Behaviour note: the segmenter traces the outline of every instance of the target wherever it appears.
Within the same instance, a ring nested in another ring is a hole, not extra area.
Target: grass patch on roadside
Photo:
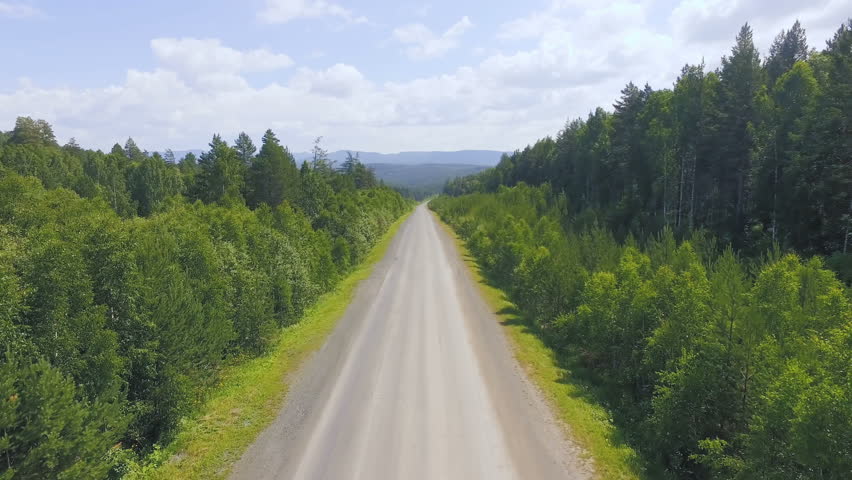
[[[342,316],[352,299],[359,283],[371,274],[376,263],[381,260],[402,223],[410,216],[410,212],[396,221],[389,229],[358,268],[343,279],[334,290],[324,295],[306,313],[301,321],[282,330],[278,341],[269,353],[223,369],[219,386],[210,395],[198,415],[183,421],[176,437],[165,449],[154,452],[148,465],[135,470],[125,477],[131,479],[205,479],[226,477],[234,464],[246,449],[277,415],[288,388],[287,376],[298,369],[308,355],[319,348]]]
[[[467,249],[463,240],[435,214],[444,229],[450,234],[484,297],[499,319],[512,346],[514,355],[529,377],[541,391],[559,419],[568,427],[570,437],[586,450],[593,463],[596,478],[625,480],[659,478],[647,472],[643,461],[636,451],[625,442],[621,433],[613,423],[609,412],[595,401],[582,380],[573,376],[564,358],[557,358],[556,353],[545,344],[529,321],[518,315],[516,307],[508,300],[505,293],[487,282],[474,258]]]

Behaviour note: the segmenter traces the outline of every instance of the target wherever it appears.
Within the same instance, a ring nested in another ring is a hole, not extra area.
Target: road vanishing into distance
[[[276,420],[256,441],[233,468],[232,479],[371,479],[569,479],[590,477],[588,466],[581,460],[579,450],[567,440],[549,409],[515,361],[497,319],[483,301],[454,244],[425,206],[421,204],[399,230],[385,257],[358,289],[355,299],[323,347],[301,369]]]

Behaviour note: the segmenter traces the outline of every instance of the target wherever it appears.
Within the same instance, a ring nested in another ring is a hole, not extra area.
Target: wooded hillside
[[[555,138],[547,137],[502,159],[496,168],[448,183],[446,193],[493,192],[501,185],[550,183],[556,193],[564,193],[570,212],[605,223],[622,240],[629,231],[639,235],[657,232],[666,226],[682,233],[699,227],[712,231],[720,241],[756,254],[776,243],[807,254],[849,252],[852,232],[852,45],[852,20],[843,25],[819,53],[808,46],[804,29],[798,23],[778,34],[765,59],[760,57],[748,25],[743,26],[729,55],[723,57],[719,68],[710,72],[703,64],[685,65],[672,88],[659,90],[627,84],[611,112],[599,107],[585,119],[570,120]]]
[[[799,23],[778,35],[767,58],[760,59],[747,24],[717,71],[707,72],[703,65],[686,65],[672,89],[654,90],[627,84],[612,113],[598,107],[587,119],[571,121],[558,135],[504,157],[496,168],[447,183],[445,195],[430,204],[465,240],[489,280],[506,291],[531,329],[546,341],[571,374],[588,381],[590,395],[610,410],[614,421],[651,466],[683,479],[852,479],[852,294],[835,272],[850,282],[852,199],[852,19],[843,25],[821,53],[810,50]]]
[[[290,154],[271,131],[266,131],[259,151],[244,133],[231,146],[215,135],[208,151],[196,159],[190,154],[181,159],[143,152],[132,139],[106,153],[84,149],[72,141],[60,147],[46,121],[18,118],[13,130],[0,135],[0,346],[0,478],[57,478],[76,479],[120,477],[125,465],[171,439],[182,417],[190,414],[217,380],[219,366],[264,352],[281,327],[298,321],[307,307],[359,262],[392,222],[411,206],[396,192],[379,184],[371,172],[354,158],[336,167],[317,146],[313,160],[298,167]]]

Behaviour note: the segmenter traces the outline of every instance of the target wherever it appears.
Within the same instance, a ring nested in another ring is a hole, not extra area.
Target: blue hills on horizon
[[[338,163],[344,161],[348,152],[358,155],[361,162],[369,164],[423,165],[421,164],[454,164],[477,165],[490,167],[496,165],[499,161],[503,152],[491,150],[430,151],[412,151],[393,153],[359,152],[352,150],[338,150],[328,154],[329,158]],[[309,160],[313,155],[309,152],[298,152],[293,154],[297,161]]]
[[[494,166],[499,162],[503,152],[490,150],[462,150],[460,151],[416,151],[385,154],[373,152],[357,152],[360,161],[372,169],[377,177],[389,185],[403,188],[418,199],[440,192],[447,180],[454,178],[473,174]],[[329,158],[338,165],[342,164],[350,150],[340,150],[328,153]],[[298,164],[311,159],[313,155],[309,152],[298,152],[293,154]],[[176,159],[180,159],[190,152],[199,157],[203,150],[183,150],[173,152]],[[356,151],[351,151],[354,156]]]
[[[348,151],[354,155],[357,153],[362,163],[369,164],[413,165],[434,164],[475,165],[489,167],[496,165],[504,152],[493,150],[429,151],[412,151],[393,153],[361,152],[353,150],[338,150],[327,154],[332,161],[339,163],[345,161]],[[175,158],[179,160],[188,153],[198,156],[205,150],[197,149],[190,150],[177,150],[173,151]],[[312,158],[312,154],[308,152],[295,152],[294,157],[298,163]]]

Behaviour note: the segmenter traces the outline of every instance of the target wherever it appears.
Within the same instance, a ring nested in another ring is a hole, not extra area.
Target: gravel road
[[[276,420],[243,455],[233,470],[232,479],[546,479],[583,479],[591,476],[578,448],[568,441],[545,403],[517,364],[497,320],[480,295],[453,242],[426,207],[421,204],[401,228],[383,260],[359,288],[354,300],[324,346],[301,369]]]

